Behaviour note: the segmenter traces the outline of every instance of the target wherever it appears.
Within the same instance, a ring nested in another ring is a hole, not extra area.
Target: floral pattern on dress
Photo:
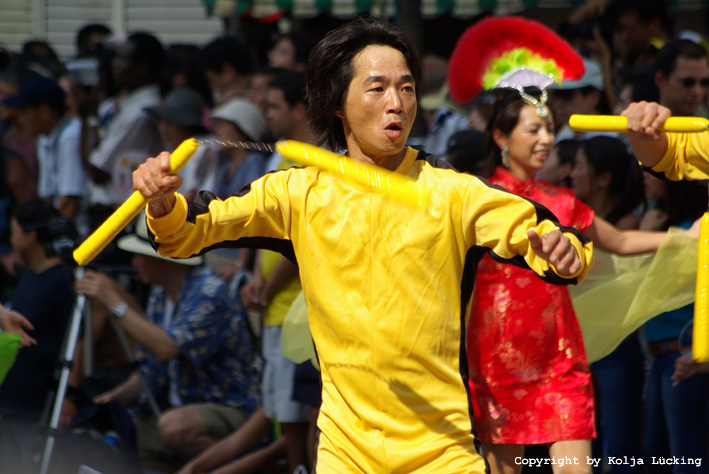
[[[468,332],[468,361],[475,420],[479,438],[484,441],[499,444],[539,444],[565,439],[589,439],[595,436],[593,396],[589,370],[585,355],[582,337],[567,288],[542,282],[532,271],[497,262],[485,255],[479,264],[473,296]],[[550,209],[562,224],[584,231],[592,224],[594,212],[574,197],[572,192],[532,178],[523,182],[499,167],[489,181],[514,193],[531,199]]]

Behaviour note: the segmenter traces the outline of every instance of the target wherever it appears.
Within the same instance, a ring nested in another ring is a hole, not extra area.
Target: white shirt
[[[111,206],[121,205],[132,193],[132,172],[150,156],[156,156],[164,147],[158,131],[156,121],[145,112],[143,108],[161,104],[158,86],[148,85],[135,90],[119,101],[118,110],[113,120],[108,126],[104,137],[97,148],[92,152],[89,159],[90,163],[111,176],[111,181],[105,185],[97,185],[92,182],[90,199],[92,204],[101,204]]]

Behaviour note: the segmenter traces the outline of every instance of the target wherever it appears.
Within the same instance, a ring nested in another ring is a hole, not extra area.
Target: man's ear
[[[493,140],[500,149],[504,148],[505,144],[506,146],[508,142],[508,137],[499,129],[495,129],[492,133],[492,138]]]

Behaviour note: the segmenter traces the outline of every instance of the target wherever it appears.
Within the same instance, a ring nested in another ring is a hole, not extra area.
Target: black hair
[[[269,87],[282,90],[285,100],[291,108],[300,102],[301,103],[306,104],[305,87],[306,81],[304,72],[290,72],[285,74],[277,76],[269,82]]]
[[[10,83],[14,85],[19,89],[25,81],[33,77],[39,75],[37,72],[31,69],[23,67],[12,67],[0,73],[0,81]]]
[[[282,39],[289,39],[294,47],[295,55],[295,61],[298,63],[306,63],[311,51],[317,42],[309,35],[305,33],[297,31],[287,33],[282,34],[276,39],[276,43]]]
[[[80,28],[76,36],[76,48],[79,55],[83,55],[89,53],[98,53],[103,47],[99,47],[97,51],[92,51],[90,48],[90,44],[91,36],[95,34],[99,34],[107,36],[112,34],[112,30],[104,24],[98,23],[90,23]]]
[[[608,191],[616,200],[616,204],[611,212],[607,216],[603,216],[610,224],[615,224],[622,218],[632,212],[644,203],[644,198],[642,169],[633,155],[629,153],[624,143],[616,138],[608,136],[595,136],[580,142],[580,147],[585,153],[588,164],[593,170],[594,175],[609,173],[611,178]]]
[[[200,68],[201,48],[193,44],[174,44],[167,47],[165,51],[165,65],[162,72],[163,76],[161,83],[161,95],[166,96],[172,88],[173,84],[173,78],[177,75],[182,75],[185,81],[182,86],[190,87],[198,93],[206,105],[211,108],[213,105],[213,97],[211,88],[205,76]]]
[[[609,9],[609,14],[612,18],[617,19],[621,15],[628,12],[635,12],[639,21],[646,25],[658,18],[664,25],[668,16],[668,8],[665,0],[620,0],[612,3]]]
[[[343,108],[350,83],[354,75],[353,58],[366,47],[372,45],[389,46],[401,52],[414,79],[417,99],[421,80],[420,63],[417,51],[411,38],[399,28],[387,23],[362,18],[353,21],[328,33],[313,49],[308,60],[306,79],[307,116],[310,121],[311,128],[318,143],[334,150],[347,148],[342,121],[336,114]]]
[[[127,39],[134,47],[131,53],[131,57],[132,61],[138,64],[143,64],[148,66],[148,77],[151,82],[159,83],[165,60],[165,52],[162,44],[156,37],[149,33],[143,32],[136,32],[129,35]]]
[[[78,233],[74,224],[62,216],[56,208],[43,199],[36,198],[23,202],[14,208],[13,216],[18,222],[24,232],[36,231],[38,242],[42,244],[45,250],[47,257],[58,256],[69,258],[78,241]]]
[[[484,150],[484,133],[477,130],[464,130],[455,133],[449,138],[446,159],[453,167],[459,171],[473,175],[482,176],[486,170],[486,166]]]
[[[628,69],[624,70],[622,76],[622,80],[625,85],[632,85],[632,91],[630,99],[633,102],[647,101],[648,102],[659,102],[659,89],[655,83],[654,66],[646,66],[648,67],[637,68],[632,70]]]
[[[707,51],[702,47],[693,41],[686,39],[676,39],[668,42],[661,48],[657,55],[655,63],[655,71],[662,73],[665,77],[669,77],[676,68],[677,60],[680,57],[687,59],[707,59]]]
[[[248,49],[244,43],[236,37],[228,35],[219,37],[213,40],[204,47],[202,51],[203,57],[203,65],[204,69],[218,72],[222,72],[224,68],[224,64],[230,64],[240,75],[247,76],[253,73],[255,68],[253,59]]]
[[[572,169],[575,163],[576,154],[579,148],[580,144],[579,140],[573,139],[564,139],[566,140],[561,140],[554,145],[557,151],[559,165],[569,164]],[[572,186],[571,177],[567,176],[564,180],[565,187],[571,188]]]

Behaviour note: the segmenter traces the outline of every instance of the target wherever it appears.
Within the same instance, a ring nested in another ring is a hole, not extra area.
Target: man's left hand
[[[571,243],[569,238],[564,235],[560,230],[554,230],[541,236],[535,230],[529,230],[528,235],[533,251],[542,258],[552,264],[560,276],[571,276],[577,274],[581,268],[581,262],[576,250]]]

